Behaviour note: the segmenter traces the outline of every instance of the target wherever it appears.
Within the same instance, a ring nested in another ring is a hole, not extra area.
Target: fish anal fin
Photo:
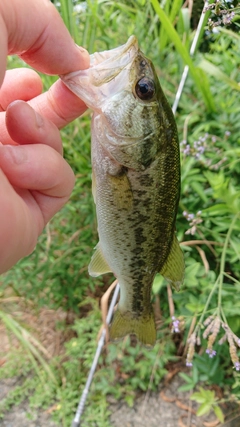
[[[174,236],[173,241],[170,253],[165,263],[160,272],[161,275],[168,281],[169,281],[172,286],[178,290],[179,290],[182,283],[183,282],[185,266],[184,263],[184,257],[178,241],[175,235]]]
[[[110,326],[110,340],[118,340],[123,338],[129,334],[135,334],[137,338],[140,342],[146,346],[151,347],[155,345],[156,339],[156,330],[153,312],[146,316],[136,316],[129,312],[121,312],[118,308],[114,315],[113,320]]]
[[[93,277],[97,277],[98,276],[112,271],[105,259],[103,254],[99,242],[96,247],[95,251],[91,259],[88,269],[89,274]]]

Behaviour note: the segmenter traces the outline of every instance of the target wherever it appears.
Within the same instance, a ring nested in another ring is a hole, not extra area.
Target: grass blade
[[[240,91],[240,81],[239,83],[235,81],[229,77],[223,72],[217,66],[205,59],[202,59],[200,63],[199,64],[199,68],[200,68],[209,74],[213,76],[217,79],[226,83],[231,87],[236,90]]]
[[[37,374],[42,382],[46,381],[40,376],[39,369],[38,365],[35,359],[41,364],[49,378],[50,378],[56,385],[57,381],[51,369],[48,364],[41,355],[37,349],[36,342],[38,347],[42,350],[41,347],[42,347],[40,343],[38,343],[36,339],[30,335],[28,331],[22,327],[19,323],[10,316],[2,311],[0,311],[0,317],[3,322],[8,329],[12,332],[21,344],[26,351]],[[35,344],[34,346],[31,342],[32,340]],[[31,337],[31,341],[30,340]]]

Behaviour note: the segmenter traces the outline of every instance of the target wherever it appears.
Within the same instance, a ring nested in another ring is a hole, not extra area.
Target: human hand
[[[0,143],[0,175],[0,273],[6,271],[21,258],[31,253],[43,228],[49,220],[63,205],[68,199],[74,184],[74,176],[72,170],[62,157],[62,147],[59,129],[80,115],[86,108],[83,102],[73,95],[59,79],[48,92],[42,93],[42,83],[37,73],[29,69],[7,71],[0,92]],[[0,5],[0,86],[3,81],[7,54],[18,54],[26,62],[38,70],[47,74],[63,74],[90,66],[87,52],[75,45],[54,6],[47,0],[1,0]]]

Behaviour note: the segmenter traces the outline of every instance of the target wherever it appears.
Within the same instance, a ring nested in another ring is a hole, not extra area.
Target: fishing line
[[[80,427],[81,417],[83,413],[86,401],[93,378],[95,371],[97,367],[99,358],[105,341],[107,331],[104,327],[100,336],[95,354],[92,365],[90,369],[86,383],[80,399],[76,413],[73,421],[71,427]],[[189,66],[185,65],[175,98],[172,109],[174,116],[178,106],[189,71]],[[205,13],[204,15],[204,10],[208,5],[208,1],[206,1],[203,8],[193,41],[190,50],[190,55],[193,56],[195,52],[196,48],[204,21]],[[106,324],[109,325],[111,321],[113,313],[120,291],[120,287],[117,282],[113,295],[108,311],[106,320]]]

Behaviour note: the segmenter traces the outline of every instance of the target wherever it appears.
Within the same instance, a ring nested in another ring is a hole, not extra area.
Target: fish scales
[[[151,302],[151,290],[155,275],[159,272],[171,283],[178,288],[183,279],[184,269],[183,256],[175,235],[175,226],[180,190],[180,171],[179,146],[176,126],[171,109],[165,97],[152,64],[139,50],[136,39],[133,35],[125,45],[113,50],[92,55],[91,69],[62,76],[64,83],[75,93],[83,99],[94,112],[92,120],[92,147],[93,195],[95,200],[98,225],[99,241],[89,267],[90,274],[94,276],[112,271],[120,283],[120,299],[110,329],[110,338],[118,339],[132,332],[146,345],[153,345],[156,339],[156,333]]]

